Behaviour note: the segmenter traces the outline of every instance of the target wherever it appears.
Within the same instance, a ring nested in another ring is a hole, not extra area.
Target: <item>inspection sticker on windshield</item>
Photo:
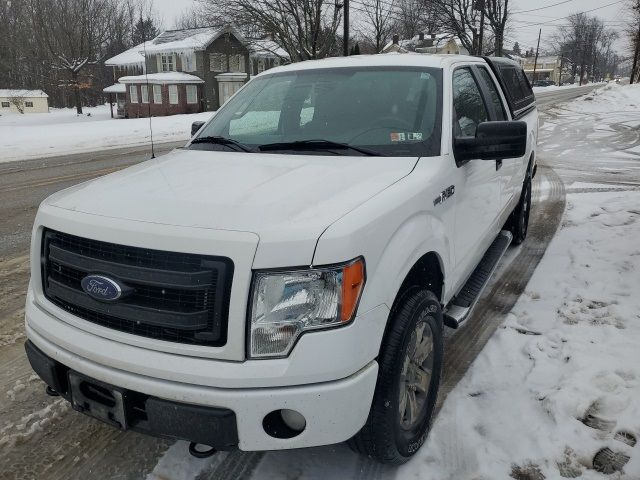
[[[413,141],[422,141],[423,136],[421,132],[393,132],[389,135],[392,142]]]

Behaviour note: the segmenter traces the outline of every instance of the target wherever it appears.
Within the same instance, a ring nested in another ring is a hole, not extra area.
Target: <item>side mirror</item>
[[[527,124],[523,121],[496,121],[480,123],[477,128],[475,137],[461,137],[455,138],[453,148],[456,161],[459,165],[470,160],[498,160],[521,157],[526,154],[527,134]]]
[[[191,130],[191,137],[193,137],[205,123],[204,121],[196,121],[192,123]]]

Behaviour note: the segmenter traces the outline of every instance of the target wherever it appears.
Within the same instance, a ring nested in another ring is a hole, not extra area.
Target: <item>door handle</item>
[[[501,160],[496,160],[496,171],[500,170],[502,167],[503,161]]]

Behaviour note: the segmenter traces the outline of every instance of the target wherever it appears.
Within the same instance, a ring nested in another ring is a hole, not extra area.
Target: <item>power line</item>
[[[542,10],[571,2],[576,0],[565,0],[554,4],[528,10],[511,12],[514,14],[527,13]]]
[[[593,9],[587,10],[580,12],[581,14],[588,13],[606,8],[610,6],[622,3],[628,0],[617,0],[607,4]],[[566,16],[542,22],[528,24],[528,26],[534,26],[545,25],[555,21],[563,20],[571,17],[576,14],[571,14]],[[520,23],[528,23],[521,21],[514,21]]]

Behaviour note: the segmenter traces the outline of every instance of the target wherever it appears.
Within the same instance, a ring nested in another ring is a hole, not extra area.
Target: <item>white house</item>
[[[391,53],[395,52],[402,53],[410,52],[434,54],[447,54],[468,55],[469,53],[460,40],[456,37],[449,34],[427,34],[421,33],[409,39],[399,39],[398,35],[394,35],[392,40],[382,49],[381,53]]]
[[[0,89],[0,114],[5,112],[24,113],[49,113],[48,99],[48,95],[41,90]]]

